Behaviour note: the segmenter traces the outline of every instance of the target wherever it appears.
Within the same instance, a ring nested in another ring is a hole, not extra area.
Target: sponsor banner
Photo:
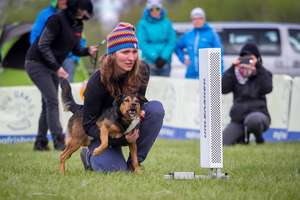
[[[196,129],[187,129],[164,126],[161,131],[159,135],[160,138],[173,139],[199,139],[200,137],[200,131]],[[286,129],[281,129],[271,128],[263,134],[263,136],[266,142],[285,142],[296,141],[300,141],[300,131],[296,132],[287,132]],[[250,141],[254,141],[254,135],[250,134]]]
[[[146,96],[150,100],[158,100],[162,102],[165,110],[165,115],[163,127],[160,133],[160,138],[189,139],[199,138],[200,119],[199,104],[199,87],[198,80],[178,79],[174,78],[152,77],[151,76]],[[41,111],[41,98],[40,93],[35,86],[23,86],[19,87],[0,87],[0,142],[7,141],[27,141],[26,136],[33,139],[37,129],[39,116]],[[292,83],[292,79],[287,76],[274,75],[273,83],[274,89],[272,93],[267,96],[268,105],[272,120],[271,128],[265,135],[267,141],[283,141],[298,140],[300,132],[300,126],[297,115],[300,111],[299,100],[300,102],[300,93],[298,93],[300,86],[300,78],[294,78],[295,84]],[[223,129],[230,121],[229,113],[232,103],[232,94],[222,96],[222,115]],[[72,113],[64,112],[60,100],[60,119],[65,133],[66,132],[67,122]],[[82,101],[79,96],[81,83],[76,83],[72,85],[73,96],[76,102],[82,104]],[[293,84],[293,94],[291,95],[292,84]],[[290,95],[292,98],[290,102]]]

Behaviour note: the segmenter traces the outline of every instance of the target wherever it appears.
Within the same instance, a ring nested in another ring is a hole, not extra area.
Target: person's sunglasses
[[[160,11],[160,8],[158,7],[153,7],[155,8],[151,8],[150,11]]]

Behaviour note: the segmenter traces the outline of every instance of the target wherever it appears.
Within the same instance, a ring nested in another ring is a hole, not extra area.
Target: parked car
[[[300,76],[300,24],[276,23],[243,22],[208,22],[216,31],[220,36],[224,49],[224,68],[227,69],[236,58],[241,48],[245,43],[252,42],[258,45],[258,47],[262,54],[264,66],[275,74],[287,74],[291,76]],[[185,73],[185,68],[182,63],[181,64],[174,53],[172,66],[173,70],[171,74],[176,77],[181,76]],[[173,25],[179,38],[184,33],[192,29],[192,23],[174,23]]]

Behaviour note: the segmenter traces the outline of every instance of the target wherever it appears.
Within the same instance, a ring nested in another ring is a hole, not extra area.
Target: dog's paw
[[[96,150],[95,148],[92,154],[93,156],[97,156],[101,154],[101,149],[96,148]]]
[[[141,167],[140,166],[136,167],[133,171],[133,173],[139,175],[140,173],[141,175],[143,171]]]

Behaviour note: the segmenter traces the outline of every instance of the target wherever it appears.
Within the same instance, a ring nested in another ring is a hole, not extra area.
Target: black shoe
[[[33,150],[38,151],[49,151],[50,149],[48,145],[48,141],[42,141],[36,140],[34,143],[34,145]]]
[[[81,150],[80,155],[81,160],[83,164],[84,170],[88,171],[87,170],[93,171],[92,170],[92,169],[89,162],[90,154],[88,151],[89,151],[87,147],[83,147]]]
[[[64,134],[59,134],[61,135],[58,135],[54,138],[53,139],[54,149],[56,150],[63,151],[65,148],[65,141],[64,143],[65,138]]]
[[[265,140],[264,142],[264,139],[262,135],[260,135],[256,137],[256,143],[259,144],[264,144]]]

